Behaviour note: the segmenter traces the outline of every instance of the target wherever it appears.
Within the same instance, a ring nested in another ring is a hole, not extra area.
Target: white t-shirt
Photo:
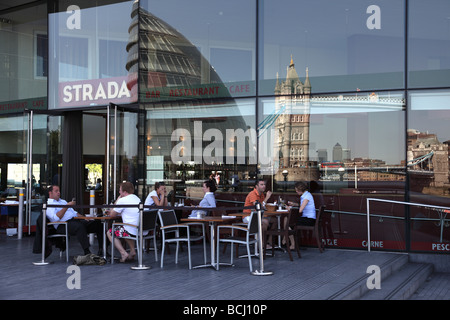
[[[153,196],[159,199],[160,200],[161,200],[160,197],[159,198],[156,190],[154,190],[150,192],[147,197],[145,201],[144,205],[147,206],[155,205],[155,203],[152,197]]]
[[[139,225],[139,210],[137,206],[135,207],[127,207],[123,208],[117,207],[113,210],[120,213],[123,223],[126,223],[134,225]],[[117,200],[116,205],[124,204],[129,205],[134,204],[138,205],[141,201],[135,194],[130,194],[126,196]],[[133,227],[125,225],[124,228],[130,233],[137,236],[138,231],[136,227]]]

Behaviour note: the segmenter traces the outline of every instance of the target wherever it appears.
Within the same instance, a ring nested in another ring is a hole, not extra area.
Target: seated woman
[[[214,193],[216,191],[216,187],[215,184],[212,180],[208,180],[203,182],[202,191],[203,189],[204,195],[204,196],[197,207],[200,208],[214,208],[216,207],[216,203]],[[196,217],[199,215],[197,214],[202,214],[206,215],[207,213],[206,211],[202,210],[193,210],[190,215],[190,217]]]
[[[314,200],[312,195],[307,189],[307,185],[303,182],[297,182],[295,185],[295,190],[298,195],[300,195],[300,202],[298,203],[290,202],[289,200],[288,205],[293,206],[299,206],[299,212],[302,216],[297,217],[297,225],[314,226],[316,217],[316,212]]]
[[[144,205],[147,206],[167,206],[168,202],[166,192],[166,188],[164,182],[156,182],[155,185],[155,189],[149,193],[145,201]]]

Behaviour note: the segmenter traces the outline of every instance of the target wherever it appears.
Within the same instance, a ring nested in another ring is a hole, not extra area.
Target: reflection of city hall
[[[374,93],[366,95],[354,96],[323,96],[317,97],[311,96],[311,85],[307,68],[304,84],[298,75],[292,58],[284,81],[277,80],[274,92],[277,96],[275,104],[275,113],[277,117],[274,123],[274,127],[278,134],[278,139],[275,149],[279,156],[279,169],[275,176],[277,180],[281,180],[285,177],[292,181],[304,180],[308,181],[326,178],[324,172],[320,173],[322,167],[332,174],[333,170],[337,177],[338,169],[343,167],[347,180],[370,181],[405,181],[404,169],[406,164],[411,177],[420,188],[429,187],[436,189],[443,188],[444,192],[449,189],[449,141],[440,144],[435,134],[422,133],[415,130],[408,130],[407,161],[399,164],[386,164],[383,160],[362,158],[351,158],[349,149],[345,149],[337,142],[333,149],[333,163],[327,167],[328,159],[326,148],[317,150],[318,155],[315,159],[309,155],[310,145],[310,123],[311,109],[315,107],[330,106],[340,107],[346,105],[363,110],[366,106],[383,108],[390,107],[403,107],[404,99],[385,97],[380,97]]]

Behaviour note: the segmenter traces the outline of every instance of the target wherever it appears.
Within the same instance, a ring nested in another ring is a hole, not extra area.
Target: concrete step
[[[328,298],[328,300],[356,300],[361,299],[364,295],[370,291],[367,285],[367,279],[373,274],[369,273],[366,273],[355,280]],[[394,256],[378,266],[380,269],[380,273],[381,285],[383,288],[384,281],[408,264],[408,255],[404,254],[400,254]]]
[[[370,290],[361,297],[360,300],[406,300],[410,298],[425,281],[429,278],[433,271],[433,267],[431,264],[423,263],[407,263],[399,270],[390,275],[389,277],[381,281],[381,289],[374,289]]]

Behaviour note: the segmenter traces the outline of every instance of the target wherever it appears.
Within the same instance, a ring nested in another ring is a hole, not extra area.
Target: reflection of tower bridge
[[[369,111],[376,111],[376,109],[380,109],[380,111],[387,111],[390,109],[398,110],[399,108],[404,106],[405,102],[403,98],[386,96],[380,96],[374,93],[366,95],[357,94],[352,96],[335,95],[331,96],[314,96],[310,98],[310,103],[312,108],[317,107],[325,107],[332,106],[341,108],[346,107],[368,108],[372,109]],[[361,110],[361,112],[368,111],[366,110]],[[357,109],[352,111],[358,111]]]
[[[322,113],[324,108],[335,108],[339,113],[346,112],[365,112],[369,111],[373,112],[380,111],[398,110],[403,107],[405,102],[403,98],[386,96],[378,96],[375,92],[364,96],[360,94],[353,96],[334,95],[332,96],[311,96],[308,101],[309,107],[307,111],[312,114]],[[258,125],[259,135],[261,135],[269,128],[270,128],[281,115],[292,114],[300,114],[305,112],[305,106],[302,104],[306,101],[303,96],[298,99],[294,98],[290,99],[288,104],[281,102],[279,108],[277,108]],[[298,111],[296,107],[296,103],[301,103]]]
[[[434,175],[432,163],[432,158],[434,154],[434,150],[428,153],[428,154],[420,156],[414,159],[408,160],[407,163],[408,168],[408,172],[416,174],[425,175]],[[425,163],[426,160],[428,164],[424,167],[421,165]]]
[[[336,163],[332,166],[322,165],[319,170],[323,174],[350,173],[366,171],[372,172],[392,174],[405,175],[405,166],[397,166],[393,165],[391,166],[387,165],[383,166],[351,166],[351,162],[348,162],[346,167],[343,163]],[[429,164],[431,163],[434,151],[429,152],[429,153],[407,161],[408,172],[413,174],[420,175],[434,175],[433,166]],[[427,161],[427,165],[424,167],[420,166]]]
[[[364,167],[358,166],[349,166],[345,167],[343,166],[341,167],[320,167],[319,171],[323,174],[329,174],[350,173],[354,173],[355,171],[360,172],[364,171],[382,173],[405,175],[405,167],[401,166],[362,166]]]

